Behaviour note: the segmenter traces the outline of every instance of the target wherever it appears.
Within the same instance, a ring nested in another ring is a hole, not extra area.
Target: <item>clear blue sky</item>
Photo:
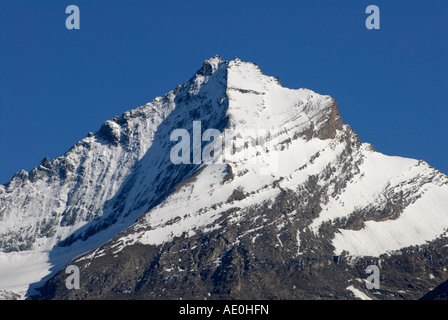
[[[448,26],[447,22],[448,4],[446,0],[416,1],[338,0],[289,1],[275,0],[204,1],[190,0],[151,1],[123,0],[0,0],[0,183],[4,183],[22,169],[29,171],[47,155],[50,159],[63,154],[90,131],[95,132],[104,121],[164,94],[189,78],[200,68],[203,60],[219,53],[226,60],[236,57],[257,63],[265,74],[279,76],[283,85],[292,88],[308,88],[322,94],[328,94],[337,99],[344,123],[350,124],[364,142],[370,142],[382,153],[422,159],[448,174]],[[375,3],[380,9],[380,30],[369,30],[365,27],[366,7]],[[67,30],[65,8],[73,3],[80,8],[80,30]]]

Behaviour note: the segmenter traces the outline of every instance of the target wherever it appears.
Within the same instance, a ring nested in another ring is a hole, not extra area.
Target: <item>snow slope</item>
[[[236,203],[227,201],[236,189],[250,195],[238,202],[238,208],[245,208],[230,220],[235,223],[241,220],[245,210],[267,202],[279,195],[282,189],[295,190],[313,175],[319,176],[332,164],[335,169],[334,176],[348,174],[342,170],[344,151],[353,141],[347,141],[347,137],[357,140],[348,126],[343,126],[333,139],[309,138],[303,135],[311,126],[315,133],[324,123],[321,118],[329,116],[332,99],[305,89],[293,90],[281,87],[275,78],[263,75],[256,65],[236,60],[229,62],[227,94],[229,98],[228,115],[230,128],[243,131],[249,128],[256,130],[262,128],[275,133],[275,137],[267,138],[262,149],[275,153],[276,165],[268,175],[260,174],[263,161],[250,164],[242,147],[236,154],[237,161],[230,162],[234,177],[231,184],[224,182],[226,165],[206,165],[195,178],[194,182],[183,186],[163,203],[149,212],[134,226],[132,231],[116,242],[117,251],[136,243],[159,245],[185,234],[190,236],[199,231],[204,232],[222,227],[218,223]],[[341,190],[335,190],[335,186],[322,179],[321,183],[327,190],[326,202],[322,203],[320,215],[308,226],[317,235],[322,224],[336,219],[347,218],[357,213],[359,209],[384,210],[388,197],[396,193],[403,193],[414,201],[403,205],[403,212],[395,219],[383,221],[367,221],[361,230],[348,230],[340,228],[333,241],[335,255],[340,255],[344,251],[353,256],[378,256],[385,253],[414,245],[420,245],[445,235],[448,225],[447,198],[448,192],[447,178],[424,162],[400,157],[390,157],[374,151],[369,144],[363,143],[352,152],[353,161],[360,164],[345,178],[347,185]],[[297,246],[300,253],[300,231],[297,235]],[[243,137],[242,141],[250,141],[250,137]]]

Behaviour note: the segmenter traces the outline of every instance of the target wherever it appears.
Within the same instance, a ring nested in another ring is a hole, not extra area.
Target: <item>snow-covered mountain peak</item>
[[[229,107],[227,113],[230,117],[231,125],[235,127],[240,125],[245,127],[271,129],[282,127],[287,130],[291,129],[301,135],[305,134],[310,138],[314,136],[322,138],[334,137],[337,129],[342,129],[342,122],[335,100],[329,96],[318,94],[308,89],[291,89],[282,87],[278,79],[271,76],[264,75],[259,67],[252,63],[236,59],[229,62],[227,79],[227,94],[229,98]]]
[[[264,74],[256,64],[235,59],[226,62],[218,55],[204,61],[201,68],[188,80],[171,91],[140,107],[106,121],[97,132],[91,133],[63,155],[52,160],[45,159],[33,171],[17,173],[10,182],[0,187],[0,289],[16,290],[25,287],[62,266],[77,255],[82,255],[74,263],[87,263],[82,272],[88,273],[91,262],[104,256],[121,261],[120,253],[134,250],[137,244],[164,254],[165,247],[178,246],[176,253],[191,247],[192,262],[211,254],[210,260],[199,261],[211,270],[225,263],[226,255],[237,247],[246,264],[258,266],[260,261],[271,258],[269,265],[287,261],[293,269],[315,260],[323,267],[336,255],[374,256],[439,239],[448,225],[446,212],[448,189],[446,176],[418,160],[386,156],[374,151],[370,145],[363,143],[348,125],[343,125],[335,99],[308,89],[291,89],[283,87],[277,78]],[[216,249],[205,246],[209,237],[219,239]],[[198,256],[192,248],[203,248]],[[183,161],[172,161],[181,154]],[[82,254],[94,249],[88,256]]]
[[[65,154],[51,161],[47,159],[29,173],[25,171],[16,174],[11,181],[0,188],[0,233],[3,237],[0,247],[3,251],[34,250],[49,249],[58,244],[70,245],[81,239],[86,239],[123,219],[125,225],[162,199],[157,195],[158,185],[150,179],[161,178],[160,171],[175,169],[168,156],[173,145],[169,138],[174,129],[184,129],[192,133],[194,121],[201,121],[202,131],[209,129],[265,130],[261,139],[267,139],[270,130],[282,128],[284,132],[271,138],[297,139],[299,137],[318,138],[334,137],[336,130],[343,129],[334,100],[327,96],[321,96],[308,89],[293,90],[282,87],[276,78],[264,75],[257,65],[237,59],[224,62],[221,57],[216,56],[204,61],[202,68],[192,78],[165,95],[105,122],[95,134],[91,134],[76,144]],[[187,176],[195,170],[181,171]],[[181,182],[183,178],[179,175],[174,181]],[[271,148],[277,149],[281,140]],[[50,212],[51,218],[47,217],[44,212]]]
[[[204,75],[209,74],[216,72],[216,71],[221,63],[223,62],[223,60],[219,55],[215,55],[215,56],[208,59],[203,62],[203,66],[202,67],[198,72],[198,74]]]

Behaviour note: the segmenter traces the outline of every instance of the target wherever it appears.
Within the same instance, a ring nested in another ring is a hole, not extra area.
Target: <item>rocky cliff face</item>
[[[28,292],[36,299],[281,299],[418,299],[447,279],[448,178],[425,162],[380,154],[370,145],[362,142],[351,128],[343,123],[334,99],[306,89],[293,90],[282,87],[276,78],[265,76],[256,65],[235,59],[229,62],[215,57],[206,61],[194,77],[163,97],[105,123],[98,132],[87,137],[60,159],[43,161],[34,174],[22,172],[0,190],[0,223],[4,256],[24,249],[35,252],[49,251],[48,263],[54,266],[45,285],[36,292]],[[172,149],[178,142],[171,138],[175,129],[185,129],[192,145],[190,163],[173,164]],[[66,274],[63,268],[67,262],[80,268],[80,289],[68,290],[65,285]],[[376,265],[380,273],[379,288],[366,289],[366,267]],[[23,222],[11,227],[19,216]]]

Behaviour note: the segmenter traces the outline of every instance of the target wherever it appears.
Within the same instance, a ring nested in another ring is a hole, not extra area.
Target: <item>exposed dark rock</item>
[[[343,123],[342,122],[342,118],[340,117],[340,113],[337,107],[337,101],[333,99],[332,100],[333,102],[331,106],[331,111],[330,111],[328,119],[322,119],[320,120],[324,122],[324,126],[317,131],[317,137],[321,139],[332,139],[334,138],[336,134],[336,130],[342,130]]]

